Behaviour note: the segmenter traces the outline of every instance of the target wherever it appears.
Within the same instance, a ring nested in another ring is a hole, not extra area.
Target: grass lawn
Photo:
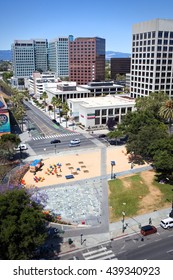
[[[140,198],[138,197],[146,195],[149,191],[147,186],[144,182],[140,176],[140,174],[137,174],[132,176],[121,179],[118,179],[109,181],[109,188],[110,192],[109,199],[109,204],[111,208],[110,222],[114,221],[120,218],[121,217],[122,219],[122,212],[124,211],[129,214],[128,215],[128,216],[132,216],[136,214],[138,210],[138,205]],[[125,205],[122,203],[126,203]]]
[[[150,190],[150,186],[146,184],[145,180],[141,177],[140,173],[139,173],[132,176],[126,177],[119,179],[109,181],[109,198],[110,218],[110,222],[113,222],[122,219],[122,212],[126,212],[126,217],[131,217],[137,215],[140,210],[142,200],[145,196],[150,195],[151,191]],[[167,203],[172,201],[173,191],[172,192],[173,186],[166,184],[160,184],[153,180],[152,185],[156,188],[158,188],[158,190],[161,194],[161,199],[157,201],[157,196],[154,202],[155,202],[156,209],[160,209],[164,207]]]

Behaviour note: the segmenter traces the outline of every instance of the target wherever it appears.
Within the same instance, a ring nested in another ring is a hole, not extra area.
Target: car
[[[70,144],[80,144],[80,139],[77,138],[72,140],[71,139]]]
[[[80,143],[73,143],[75,144],[70,143],[69,146],[70,147],[75,147],[80,146]]]
[[[75,126],[75,123],[71,123],[67,126]]]
[[[161,219],[160,226],[165,229],[169,229],[173,227],[173,218],[170,217],[162,220]]]
[[[156,233],[157,232],[157,228],[155,226],[151,225],[146,225],[142,227],[141,228],[141,233],[144,237],[145,236]]]
[[[58,122],[54,119],[52,119],[52,122],[59,126],[60,126],[60,123]]]
[[[100,138],[105,138],[107,136],[105,134],[101,134],[97,137]]]
[[[21,143],[18,145],[19,146],[13,149],[16,151],[26,150],[27,148],[26,144]]]
[[[55,139],[50,142],[52,144],[60,143],[62,142],[58,139]]]

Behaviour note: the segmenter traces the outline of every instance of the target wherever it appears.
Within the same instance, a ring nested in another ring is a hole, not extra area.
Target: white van
[[[17,148],[14,148],[15,151],[26,150],[27,148],[26,144],[20,143]]]
[[[161,220],[160,225],[162,227],[165,229],[169,229],[169,228],[173,227],[173,218],[169,218],[171,217]]]

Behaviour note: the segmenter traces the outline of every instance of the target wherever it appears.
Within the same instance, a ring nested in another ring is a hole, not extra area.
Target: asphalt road
[[[75,259],[75,258],[80,260],[85,259],[91,259],[95,260],[100,259],[105,259],[132,260],[173,260],[173,230],[163,230],[162,228],[158,228],[158,233],[144,237],[144,241],[141,240],[142,235],[138,234],[130,235],[119,239],[110,241],[99,245],[88,248],[81,249],[76,252],[70,252],[66,254],[60,255],[58,258],[64,260]],[[104,248],[104,252],[100,258],[100,253]],[[115,255],[112,257],[110,256]],[[84,256],[87,255],[87,257]]]

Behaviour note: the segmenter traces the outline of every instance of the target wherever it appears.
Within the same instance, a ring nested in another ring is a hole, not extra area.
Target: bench
[[[70,175],[66,175],[65,178],[67,179],[71,179],[75,177],[71,174]]]

